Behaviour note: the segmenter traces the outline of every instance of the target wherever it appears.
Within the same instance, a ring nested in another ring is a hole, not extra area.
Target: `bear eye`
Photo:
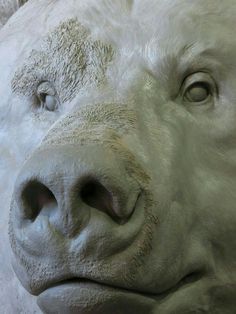
[[[210,91],[210,87],[204,82],[199,82],[191,85],[187,90],[185,94],[185,99],[190,102],[202,102],[206,100],[211,95]]]
[[[212,99],[212,98],[216,92],[216,87],[214,82],[212,78],[207,73],[199,72],[200,73],[195,73],[186,78],[183,85],[182,92],[182,96],[184,101],[189,103],[196,104],[204,104]]]
[[[40,83],[37,89],[37,97],[41,108],[43,108],[48,111],[56,111],[58,108],[58,100],[55,89],[54,88],[49,82],[43,82],[41,83]]]

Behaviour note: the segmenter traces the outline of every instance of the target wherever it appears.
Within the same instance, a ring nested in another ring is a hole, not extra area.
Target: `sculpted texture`
[[[41,46],[41,51],[33,50],[28,59],[17,72],[12,83],[14,92],[30,96],[35,95],[38,86],[40,82],[47,81],[53,82],[54,87],[58,92],[58,96],[61,102],[64,103],[74,98],[79,92],[85,92],[89,87],[99,85],[104,79],[104,73],[108,64],[111,60],[112,56],[112,50],[111,46],[107,46],[98,41],[93,41],[88,38],[89,35],[85,28],[76,21],[72,19],[63,23],[45,39]]]
[[[236,306],[236,238],[236,190],[236,123],[236,65],[235,61],[236,45],[233,28],[236,9],[234,1],[225,2],[212,0],[190,2],[186,0],[164,1],[108,1],[39,1],[31,0],[1,29],[0,54],[0,66],[6,82],[0,89],[2,97],[1,118],[7,126],[7,116],[3,109],[10,106],[9,135],[14,141],[8,156],[20,155],[10,187],[14,185],[10,209],[9,234],[13,255],[13,268],[21,283],[29,293],[36,296],[38,305],[43,313],[135,314],[234,313]],[[14,35],[19,19],[25,27],[25,35]],[[31,19],[23,12],[33,12],[37,9],[38,15]],[[28,302],[22,309],[27,313],[32,313]],[[13,52],[9,57],[6,47]]]

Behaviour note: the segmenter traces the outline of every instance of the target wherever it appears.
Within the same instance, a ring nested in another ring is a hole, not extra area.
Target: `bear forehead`
[[[213,64],[213,59],[220,59],[220,63],[231,66],[236,48],[236,43],[232,41],[233,23],[232,21],[236,10],[236,4],[230,0],[226,2],[209,0],[205,1],[199,0],[192,2],[186,0],[164,1],[110,1],[88,1],[84,7],[85,1],[75,2],[71,0],[65,4],[61,1],[51,2],[47,7],[44,0],[43,15],[48,15],[43,20],[43,28],[40,36],[42,40],[34,41],[32,46],[31,42],[35,28],[29,28],[32,35],[24,44],[30,46],[33,52],[27,52],[30,56],[27,62],[30,67],[26,72],[25,59],[21,60],[23,67],[16,76],[14,90],[27,89],[28,84],[30,88],[26,93],[31,94],[33,90],[28,82],[39,82],[31,79],[35,74],[34,60],[42,68],[43,59],[56,60],[55,62],[50,61],[51,65],[58,65],[69,52],[66,47],[74,48],[76,57],[81,48],[81,42],[85,41],[86,36],[103,38],[111,42],[127,54],[132,55],[138,54],[147,61],[151,63],[152,70],[161,73],[174,70],[172,69],[179,66],[175,64],[177,59],[181,68],[185,67],[181,63],[194,67],[193,60],[196,56],[202,55],[208,57]],[[100,51],[104,56],[103,63],[105,64],[111,60],[112,50],[100,43],[91,46],[90,52],[99,47]],[[51,44],[46,53],[38,53],[44,45],[45,40]],[[30,23],[38,25],[39,17]],[[77,17],[81,24],[79,28],[74,18]],[[32,2],[31,6],[39,6],[37,2]],[[66,11],[58,17],[66,5]],[[81,57],[78,65],[82,68]],[[60,51],[58,59],[56,51]],[[44,65],[48,70],[47,61]],[[64,52],[62,51],[61,47],[65,47]],[[69,97],[64,96],[65,100]],[[63,69],[68,67],[64,65]]]
[[[226,2],[215,0],[197,0],[193,2],[186,0],[159,0],[155,1],[151,0],[145,1],[136,0],[130,1],[126,0],[120,1],[84,1],[84,0],[76,2],[72,0],[66,2],[62,1],[45,1],[38,2],[33,0],[25,9],[20,10],[18,18],[12,23],[13,31],[19,26],[19,22],[23,25],[28,24],[32,26],[24,30],[24,38],[23,43],[25,51],[30,47],[38,47],[44,37],[54,33],[59,24],[69,22],[73,18],[78,18],[79,21],[87,30],[100,39],[108,40],[120,48],[131,50],[133,53],[135,48],[142,50],[142,54],[147,53],[155,55],[155,58],[161,57],[170,53],[175,54],[182,53],[186,47],[198,43],[199,49],[194,48],[197,52],[204,48],[215,49],[214,55],[219,54],[221,49],[224,53],[229,53],[236,49],[235,42],[232,41],[234,29],[232,26],[235,22],[236,5],[235,1],[229,0]],[[26,9],[31,12],[33,10],[38,11],[41,7],[41,13],[36,15],[34,19],[28,17]],[[158,54],[152,54],[156,51]]]

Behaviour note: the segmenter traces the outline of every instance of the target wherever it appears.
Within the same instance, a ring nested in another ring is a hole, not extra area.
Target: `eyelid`
[[[43,81],[45,82],[41,82],[38,86],[37,89],[37,93],[38,95],[43,94],[47,94],[51,96],[56,96],[56,92],[55,89],[51,83],[47,81]]]
[[[38,101],[36,102],[38,103],[37,107],[43,108],[48,111],[55,111],[58,109],[59,103],[58,97],[56,91],[54,87],[51,83],[47,81],[44,81],[39,84],[38,84],[36,93]]]
[[[206,72],[200,71],[202,72],[196,72],[189,75],[184,79],[180,89],[181,91],[181,96],[183,97],[188,87],[189,87],[194,84],[199,83],[205,83],[209,85],[213,89],[213,93],[215,90],[215,92],[218,97],[218,89],[215,81],[211,75],[207,72]]]

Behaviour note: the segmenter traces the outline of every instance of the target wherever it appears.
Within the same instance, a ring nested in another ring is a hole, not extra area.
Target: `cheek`
[[[10,95],[6,106],[0,109],[0,116],[2,123],[0,127],[0,140],[1,144],[0,147],[1,161],[4,165],[4,167],[0,167],[1,178],[6,178],[1,182],[4,182],[3,190],[6,190],[5,185],[8,184],[12,186],[19,170],[27,157],[29,157],[45,135],[49,129],[54,123],[57,117],[53,114],[45,112],[33,112],[28,102]]]
[[[153,176],[159,185],[165,185],[167,190],[176,180],[176,176],[182,176],[182,172],[179,172],[186,149],[185,144],[185,125],[180,123],[181,121],[175,112],[167,113],[166,111],[164,114],[160,113],[150,115],[149,119],[145,121],[146,129],[144,134],[142,134],[142,140],[145,153],[144,154],[146,158],[146,164],[149,168]]]

